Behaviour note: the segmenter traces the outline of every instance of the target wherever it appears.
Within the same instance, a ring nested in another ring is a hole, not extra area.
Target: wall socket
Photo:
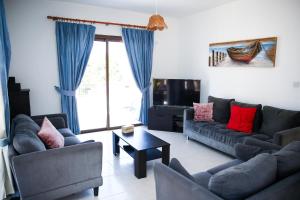
[[[300,88],[300,81],[294,81],[293,84],[293,88]]]

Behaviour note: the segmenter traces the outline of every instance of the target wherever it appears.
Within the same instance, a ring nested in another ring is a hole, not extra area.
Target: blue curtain
[[[125,43],[126,49],[134,78],[138,87],[142,93],[142,98],[140,114],[139,120],[146,125],[148,121],[148,109],[150,106],[150,97],[149,90],[151,83],[150,83],[152,68],[153,49],[154,43],[154,32],[145,30],[134,29],[122,28],[122,33],[123,39]]]
[[[68,117],[68,123],[71,130],[76,134],[80,133],[80,129],[78,120],[77,107],[75,92],[79,86],[86,68],[87,64],[92,48],[94,40],[95,34],[95,27],[91,25],[80,24],[61,22],[56,22],[56,37],[57,43],[58,63],[59,69],[60,87],[56,87],[56,89],[61,95],[61,102],[62,112],[66,113]]]
[[[7,87],[9,70],[11,55],[11,49],[8,31],[6,20],[5,10],[3,0],[0,0],[0,70],[1,82],[3,97],[4,107],[5,113],[5,117],[6,131],[8,139],[10,142],[10,112],[9,108],[8,89]],[[5,138],[5,140],[0,140],[0,146],[5,146],[8,142]]]

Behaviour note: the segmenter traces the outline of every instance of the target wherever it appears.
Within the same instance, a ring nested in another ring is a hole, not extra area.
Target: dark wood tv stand
[[[148,118],[148,129],[153,130],[169,131],[174,132],[183,132],[183,118],[184,110],[191,107],[183,106],[154,106],[150,108],[149,107]]]

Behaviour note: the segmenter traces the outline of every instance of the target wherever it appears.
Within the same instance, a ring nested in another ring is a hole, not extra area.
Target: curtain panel
[[[56,37],[57,45],[58,63],[59,71],[60,87],[55,87],[57,91],[61,94],[61,102],[62,112],[67,114],[68,118],[68,123],[70,128],[75,134],[79,134],[80,130],[77,111],[77,107],[76,98],[75,94],[76,90],[79,86],[84,74],[93,45],[95,34],[95,27],[91,25],[61,22],[56,22]]]
[[[8,30],[7,26],[6,19],[4,4],[3,0],[0,0],[0,76],[1,80],[0,93],[0,198],[2,199],[6,197],[10,194],[14,193],[13,183],[11,175],[12,176],[9,165],[8,152],[8,144],[12,139],[10,136],[10,118],[8,92],[8,78],[9,70],[11,55],[11,49]]]
[[[132,72],[136,83],[139,89],[142,93],[141,107],[139,119],[142,123],[146,125],[148,121],[148,110],[150,106],[150,96],[149,89],[151,85],[152,62],[153,58],[154,35],[153,31],[134,29],[122,28],[122,34],[128,56]]]
[[[0,50],[1,76],[2,93],[5,113],[5,119],[6,131],[8,139],[10,140],[10,112],[9,105],[8,90],[7,86],[8,82],[9,69],[11,56],[11,48],[8,30],[6,19],[4,4],[3,0],[0,0]]]

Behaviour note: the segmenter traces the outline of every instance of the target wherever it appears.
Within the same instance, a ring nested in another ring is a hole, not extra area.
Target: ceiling
[[[157,0],[158,8],[158,12],[163,15],[166,15],[176,17],[180,17],[193,14],[200,11],[208,9],[230,2],[235,0]],[[76,3],[105,7],[120,9],[124,9],[134,11],[148,13],[155,13],[155,0],[54,0],[56,1],[60,1]]]

